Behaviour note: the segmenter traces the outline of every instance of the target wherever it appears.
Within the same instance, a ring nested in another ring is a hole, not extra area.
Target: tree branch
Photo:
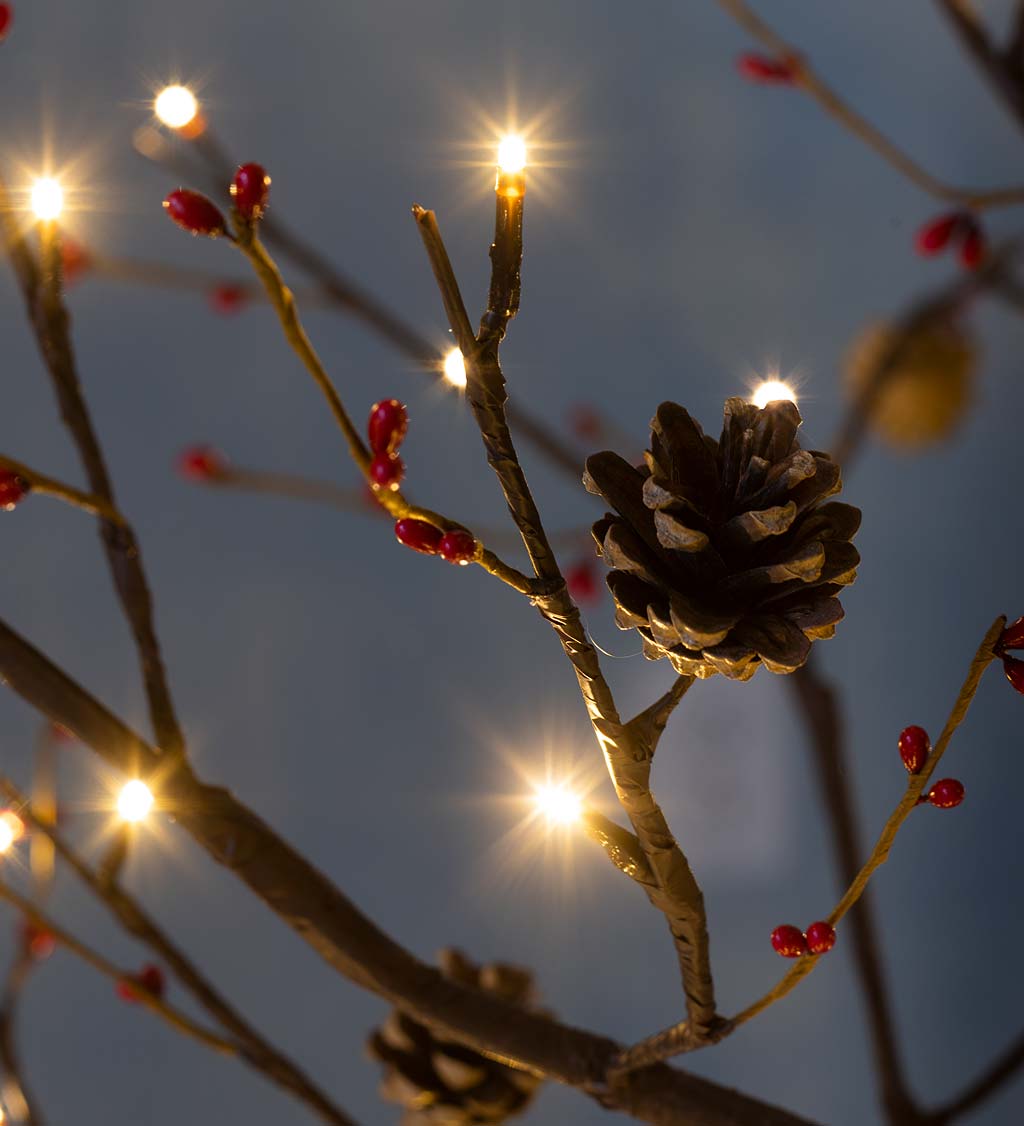
[[[55,497],[90,514],[123,526],[125,522],[124,517],[103,498],[82,492],[56,479],[47,476],[10,457],[0,455],[0,467],[15,473],[25,481],[34,492]]]
[[[1024,1033],[1021,1033],[995,1061],[973,1082],[962,1092],[926,1116],[928,1122],[940,1126],[961,1117],[978,1106],[993,1095],[1006,1083],[1013,1079],[1024,1067]]]
[[[24,1074],[24,1069],[15,1042],[15,1024],[22,993],[34,964],[30,951],[23,949],[15,953],[6,981],[3,996],[0,1000],[0,1062],[5,1078],[2,1088],[3,1098],[13,1119],[25,1126],[44,1126],[44,1120],[37,1099],[28,1086]]]

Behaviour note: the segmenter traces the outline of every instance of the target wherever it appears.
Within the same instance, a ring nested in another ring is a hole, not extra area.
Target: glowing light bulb
[[[21,818],[11,810],[5,810],[0,813],[0,853],[5,853],[24,835],[25,825]]]
[[[504,136],[498,146],[498,166],[502,172],[511,173],[518,173],[524,169],[526,162],[526,145],[522,137],[514,134]]]
[[[443,363],[443,372],[445,380],[452,386],[461,389],[466,387],[467,378],[464,358],[459,348],[455,347],[446,352]]]
[[[786,383],[776,379],[763,381],[755,390],[751,400],[755,406],[762,408],[772,401],[784,400],[796,403],[797,399],[795,391]]]
[[[180,85],[169,85],[159,92],[154,102],[154,113],[163,124],[171,128],[180,129],[190,124],[197,115],[199,108],[197,99],[187,87]]]
[[[154,797],[148,786],[140,780],[136,779],[126,783],[120,792],[117,803],[118,814],[124,821],[133,822],[138,822],[144,819],[150,811],[154,803]]]
[[[583,803],[579,797],[561,785],[549,785],[538,788],[535,795],[536,808],[552,823],[567,825],[579,820],[583,812]]]
[[[57,181],[51,178],[40,178],[33,183],[30,199],[32,209],[38,219],[43,220],[55,220],[59,215],[63,206],[63,190]]]

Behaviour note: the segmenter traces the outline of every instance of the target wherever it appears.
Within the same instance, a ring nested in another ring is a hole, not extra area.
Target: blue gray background
[[[161,216],[160,198],[178,184],[131,151],[152,90],[173,75],[197,83],[231,152],[272,172],[274,209],[442,345],[444,318],[408,209],[413,200],[436,208],[472,310],[483,308],[492,210],[487,121],[542,121],[529,201],[523,310],[504,350],[512,395],[559,425],[573,401],[595,401],[642,445],[652,408],[671,396],[716,430],[722,402],[775,362],[799,378],[808,441],[827,443],[841,412],[841,356],[859,329],[954,275],[954,263],[915,258],[912,233],[937,207],[794,92],[745,86],[732,62],[748,41],[712,3],[376,2],[23,2],[0,56],[4,173],[14,182],[40,166],[47,147],[79,194],[69,230],[99,251],[242,273],[229,246],[188,239]],[[199,297],[86,279],[70,295],[82,372],[120,493],[144,546],[168,668],[200,772],[231,787],[421,956],[454,941],[478,957],[508,957],[536,967],[548,1003],[568,1020],[631,1040],[678,1018],[675,961],[661,921],[591,847],[522,827],[523,770],[594,768],[597,756],[570,671],[550,633],[520,599],[476,569],[457,570],[397,548],[385,523],[296,503],[203,491],[176,478],[171,462],[182,444],[209,439],[239,462],[355,482],[325,408],[264,308],[220,318]],[[844,599],[849,617],[821,655],[845,692],[855,797],[872,838],[902,790],[895,736],[907,722],[939,730],[974,646],[995,614],[1024,612],[1019,472],[1022,322],[1012,312],[983,303],[972,320],[984,353],[976,406],[950,445],[910,459],[875,446],[847,477],[846,497],[864,508],[861,577]],[[874,887],[913,1088],[928,1102],[952,1094],[1018,1031],[1024,702],[992,670],[948,762],[969,793],[959,811],[915,815]],[[767,946],[772,926],[824,916],[837,892],[807,756],[785,684],[765,673],[744,687],[714,680],[688,696],[659,751],[655,788],[705,886],[721,1007],[734,1012],[771,985],[784,967]],[[366,1123],[392,1122],[361,1044],[385,1006],[328,971],[295,936],[167,824],[147,833],[128,870],[129,883],[239,1004]],[[305,1122],[305,1111],[253,1075],[115,1000],[110,983],[61,953],[31,983],[21,1032],[27,1071],[55,1125]],[[842,5],[786,0],[761,7],[855,103],[938,174],[963,185],[1000,186],[1021,179],[1022,138],[962,56],[927,1]],[[135,725],[146,724],[137,671],[89,518],[40,497],[1,519],[0,613]],[[685,1061],[694,1070],[837,1126],[877,1122],[861,1008],[844,940],[801,990],[722,1046]],[[406,449],[411,495],[468,521],[501,522],[503,506],[466,410],[356,325],[326,311],[309,311],[308,327],[356,416],[383,394],[405,398],[414,419]],[[3,274],[4,389],[0,449],[49,473],[81,481],[9,274]],[[648,703],[670,679],[614,627],[607,602],[587,616],[626,712]],[[99,837],[110,780],[85,750],[68,750],[62,786],[84,845]],[[146,958],[64,877],[52,908],[79,933],[128,966]],[[586,522],[594,508],[582,489],[524,449],[524,461],[552,528]],[[12,695],[0,694],[3,767],[27,783],[36,717]],[[577,1126],[611,1120],[574,1093],[549,1086],[526,1120]],[[974,1118],[979,1125],[1019,1121],[1024,1091],[1018,1083]],[[1020,229],[1012,209],[985,219],[994,236]],[[1011,6],[984,5],[997,26]]]

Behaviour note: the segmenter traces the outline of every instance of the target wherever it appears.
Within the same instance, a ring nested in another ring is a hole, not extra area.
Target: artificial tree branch
[[[0,1004],[0,1065],[5,1077],[2,1086],[3,1099],[14,1120],[28,1126],[44,1126],[44,1119],[39,1108],[39,1102],[27,1084],[21,1059],[15,1043],[15,1025],[22,993],[35,963],[28,949],[19,949],[15,955],[7,976]]]
[[[75,444],[89,484],[90,493],[114,511],[118,510],[102,449],[83,396],[69,332],[69,317],[62,297],[59,235],[52,223],[44,226],[42,269],[37,266],[23,232],[19,230],[5,185],[0,181],[0,208],[8,247],[38,346],[56,393],[61,414]],[[156,635],[152,601],[134,532],[128,523],[103,518],[99,530],[117,594],[137,647],[151,720],[158,745],[167,753],[178,757],[185,753],[184,739],[173,704]]]
[[[610,1071],[622,1047],[606,1037],[583,1031],[443,978],[438,970],[416,959],[370,921],[327,878],[224,789],[203,784],[183,760],[169,762],[5,623],[0,622],[0,678],[30,705],[69,730],[116,770],[152,779],[162,805],[210,856],[228,869],[337,971],[449,1036],[491,1057],[506,1060],[579,1089],[609,1107],[658,1126],[802,1126],[806,1119],[664,1065],[622,1075]]]
[[[935,1126],[942,1126],[972,1111],[993,1095],[1005,1084],[1019,1074],[1024,1067],[1024,1033],[1021,1033],[993,1063],[964,1090],[925,1116],[926,1122]]]
[[[33,923],[46,931],[59,943],[95,969],[119,984],[131,987],[137,999],[172,1027],[222,1054],[241,1055],[240,1045],[219,1036],[193,1021],[186,1015],[140,985],[132,974],[120,970],[105,958],[62,928],[33,903],[4,882],[0,880],[0,898],[8,902]]]
[[[335,1126],[352,1126],[352,1120],[295,1064],[271,1044],[241,1015],[144,909],[116,880],[116,873],[93,870],[50,824],[36,816],[27,799],[9,779],[0,775],[0,791],[18,806],[18,814],[52,842],[57,853],[113,915],[125,930],[147,946],[164,962],[210,1016],[240,1042],[243,1059],[273,1082],[285,1088],[315,1111],[322,1120]]]
[[[887,859],[898,830],[916,806],[931,776],[946,750],[953,735],[964,719],[986,668],[996,658],[995,647],[1005,627],[1005,616],[999,616],[988,630],[972,660],[967,674],[942,733],[921,770],[910,776],[904,795],[884,827],[869,857],[852,880],[843,896],[827,917],[827,922],[834,926],[850,911],[863,894],[872,876]],[[649,1066],[652,1062],[704,1046],[689,1039],[685,1026],[677,1025],[648,1037],[629,1048],[616,1064],[622,1069]],[[728,1021],[722,1032],[723,1037],[758,1015],[790,992],[800,981],[811,973],[820,960],[816,955],[805,955],[797,960],[791,969],[774,988]]]
[[[11,471],[21,477],[35,493],[53,496],[84,511],[120,525],[125,523],[123,516],[103,498],[80,491],[56,479],[47,476],[10,457],[0,455],[0,468]]]
[[[488,462],[498,478],[510,512],[521,534],[537,578],[550,584],[550,592],[533,598],[534,604],[555,631],[574,671],[619,801],[627,813],[658,884],[647,889],[650,900],[667,918],[679,961],[691,1037],[707,1041],[715,1037],[720,1023],[716,1010],[703,896],[687,859],[672,834],[650,788],[651,757],[630,728],[622,722],[596,653],[587,637],[577,607],[569,595],[514,446],[505,415],[506,389],[498,354],[513,299],[500,282],[491,289],[491,306],[484,316],[479,337],[473,337],[465,307],[434,213],[415,205],[413,213],[439,287],[451,327],[466,361],[468,398],[483,439]],[[504,268],[507,254],[498,258]],[[496,298],[502,308],[493,308]]]
[[[932,175],[850,106],[822,79],[816,74],[795,46],[781,37],[742,0],[717,0],[720,6],[755,38],[781,59],[785,59],[791,66],[795,83],[817,101],[825,111],[904,176],[924,191],[941,200],[978,210],[1024,203],[1024,186],[986,191],[954,187]]]

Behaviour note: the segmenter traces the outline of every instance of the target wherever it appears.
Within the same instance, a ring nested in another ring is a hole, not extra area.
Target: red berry
[[[230,187],[230,192],[237,210],[247,220],[260,219],[266,207],[271,179],[262,166],[256,163],[247,163],[237,169]]]
[[[238,312],[246,303],[249,296],[243,287],[230,283],[226,283],[214,288],[209,295],[209,302],[213,310],[223,315],[228,315]]]
[[[738,57],[737,66],[740,74],[749,81],[765,84],[793,84],[797,76],[797,69],[793,60],[780,60],[754,53],[745,53]]]
[[[74,733],[62,724],[55,722],[50,722],[48,729],[50,739],[55,742],[60,743],[74,742],[77,738]]]
[[[0,39],[4,38],[10,29],[13,19],[13,9],[11,5],[7,3],[0,3]]]
[[[927,801],[937,808],[943,809],[956,807],[964,800],[965,790],[963,784],[956,779],[948,778],[939,781],[933,784],[927,795]]]
[[[221,477],[227,472],[227,461],[218,450],[210,446],[196,445],[183,450],[176,461],[179,474],[186,479],[196,481],[207,481]]]
[[[800,957],[808,952],[807,940],[804,935],[797,927],[790,925],[780,925],[774,929],[771,935],[771,943],[774,950],[781,956],[789,958]]]
[[[56,940],[52,933],[30,921],[26,920],[22,924],[20,937],[23,950],[35,961],[44,961],[53,953],[56,947]]]
[[[937,254],[946,248],[957,227],[964,221],[965,217],[964,213],[960,211],[944,214],[925,223],[917,232],[915,238],[915,245],[918,253],[924,256],[931,256]]]
[[[444,559],[450,563],[458,565],[466,565],[471,562],[476,553],[477,543],[472,534],[464,530],[457,529],[446,532],[442,537],[438,546],[438,554]]]
[[[0,469],[0,510],[11,512],[30,490],[30,485],[26,480],[11,470]]]
[[[931,749],[930,739],[926,731],[918,725],[906,727],[901,733],[898,740],[899,752],[904,765],[909,773],[914,774],[919,773],[923,767]]]
[[[565,570],[565,575],[568,592],[575,601],[582,603],[593,603],[599,600],[601,588],[597,580],[594,564],[589,560],[584,560]]]
[[[437,554],[443,537],[441,530],[426,522],[415,518],[404,518],[397,521],[395,525],[395,534],[398,541],[416,551],[426,554]]]
[[[169,194],[162,203],[171,219],[182,228],[196,235],[201,234],[216,237],[226,232],[225,220],[218,208],[206,197],[199,193],[184,189],[177,189]]]
[[[378,453],[371,462],[369,472],[372,484],[375,489],[381,489],[398,490],[404,475],[404,463],[398,455],[393,453]]]
[[[569,413],[569,426],[576,437],[585,441],[596,440],[600,436],[602,429],[601,415],[588,403],[578,403],[571,407]]]
[[[1024,695],[1024,661],[1010,656],[1004,656],[1003,661],[1004,672],[1007,679],[1016,691]]]
[[[996,651],[1000,653],[1006,650],[1015,650],[1024,649],[1024,617],[1020,617],[1009,625],[1004,630],[996,646]]]
[[[117,984],[117,994],[125,1001],[134,1003],[140,1000],[139,988],[161,999],[165,990],[165,981],[163,972],[158,966],[147,963],[137,975],[129,979],[122,979]]]
[[[88,272],[93,267],[93,258],[89,251],[81,244],[64,235],[61,242],[61,252],[62,274],[65,285],[69,286],[75,283],[83,274]]]
[[[393,452],[397,450],[405,437],[408,425],[408,416],[405,406],[396,399],[387,399],[375,403],[371,409],[367,427],[369,443],[373,453],[378,454]]]
[[[809,952],[816,955],[830,951],[835,944],[836,938],[835,930],[828,922],[818,921],[809,926],[805,934],[806,941]]]
[[[962,265],[965,269],[973,270],[978,268],[983,262],[987,255],[988,245],[986,236],[976,222],[972,219],[960,245],[959,258]]]

